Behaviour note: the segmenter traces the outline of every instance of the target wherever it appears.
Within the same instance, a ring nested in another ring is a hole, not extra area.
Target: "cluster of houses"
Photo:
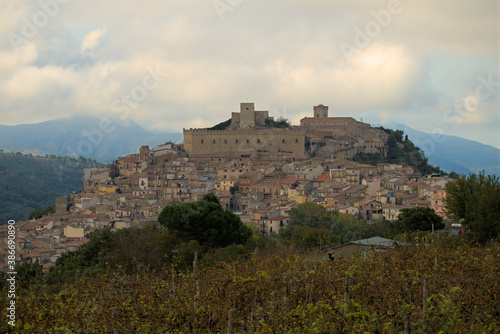
[[[410,167],[393,164],[379,164],[375,166],[339,159],[307,158],[304,154],[279,152],[229,152],[200,154],[195,158],[188,158],[180,145],[168,143],[151,149],[147,146],[142,146],[139,153],[118,158],[114,163],[104,167],[86,169],[84,173],[84,191],[69,200],[65,197],[55,199],[55,213],[39,219],[20,222],[16,222],[16,263],[39,262],[46,269],[52,265],[63,252],[75,250],[87,241],[90,234],[106,227],[117,229],[135,226],[140,227],[157,222],[157,216],[165,206],[176,203],[200,200],[209,191],[215,193],[225,209],[235,212],[245,224],[254,224],[264,236],[276,233],[288,225],[290,210],[300,204],[309,201],[325,207],[327,211],[336,211],[355,216],[370,223],[380,219],[389,221],[397,219],[401,209],[415,207],[431,207],[439,215],[446,218],[442,203],[446,195],[444,188],[449,179],[436,175],[421,175]],[[7,224],[0,227],[0,237],[6,242],[1,244],[0,253],[2,270],[7,271]]]

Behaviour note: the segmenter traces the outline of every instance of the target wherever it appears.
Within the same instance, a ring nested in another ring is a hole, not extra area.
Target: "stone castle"
[[[357,153],[379,153],[385,156],[387,152],[387,147],[385,143],[387,135],[381,131],[373,128],[368,124],[357,121],[351,117],[328,117],[328,107],[321,104],[313,107],[313,117],[305,117],[300,120],[300,126],[291,126],[287,128],[274,128],[266,124],[266,120],[272,121],[268,111],[256,111],[253,103],[240,103],[240,112],[232,112],[230,125],[225,130],[199,129],[183,129],[184,139],[184,150],[191,157],[196,157],[202,155],[232,152],[256,152],[260,151],[275,152],[288,152],[300,154],[306,153],[306,145],[309,154],[331,155],[341,158],[351,158]]]
[[[301,127],[291,127],[283,129],[273,128],[266,125],[266,120],[273,120],[268,111],[256,111],[253,103],[240,103],[240,112],[233,112],[230,126],[224,130],[196,129],[183,129],[184,139],[184,149],[188,155],[194,157],[201,154],[208,154],[228,152],[246,152],[267,151],[300,153],[303,154],[305,145],[305,129]]]

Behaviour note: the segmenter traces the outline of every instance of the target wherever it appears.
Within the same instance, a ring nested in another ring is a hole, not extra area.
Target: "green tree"
[[[312,227],[316,228],[320,227],[324,227],[329,228],[332,222],[332,215],[326,211],[324,207],[313,202],[305,202],[290,210],[290,225],[295,225]]]
[[[435,213],[433,209],[430,208],[418,207],[415,208],[408,208],[402,209],[400,214],[398,218],[399,222],[407,232],[422,231],[431,231],[434,226],[435,231],[445,227],[445,225],[442,218]]]
[[[365,219],[359,219],[352,215],[336,212],[332,217],[332,223],[330,229],[333,233],[340,236],[342,243],[363,238],[368,237],[367,233],[363,233],[368,226],[364,220]],[[368,236],[374,236],[373,234]]]
[[[387,141],[387,143],[388,147],[393,148],[394,148],[398,147],[396,138],[392,135],[390,135]]]
[[[332,247],[340,243],[340,237],[328,229],[323,227],[321,228],[313,228],[306,226],[290,226],[283,230],[281,234],[282,238],[298,246],[306,248],[325,248]]]
[[[462,222],[469,231],[469,236],[472,240],[481,244],[485,244],[493,238],[497,238],[500,234],[500,187],[499,178],[494,175],[487,175],[483,172],[478,174],[472,174],[468,176],[460,175],[458,178],[447,183],[446,188],[447,194],[445,202],[446,209],[449,217],[458,222]]]
[[[229,190],[230,190],[231,195],[233,195],[234,197],[235,193],[239,190],[239,187],[237,183],[235,186],[231,186]]]
[[[250,229],[243,225],[239,217],[231,212],[223,209],[220,204],[203,199],[195,202],[175,204],[165,207],[159,215],[158,220],[163,226],[167,227],[170,232],[182,242],[196,241],[202,246],[210,248],[217,247],[224,247],[234,243],[239,244],[245,243],[252,233]],[[207,199],[213,198],[207,194]]]
[[[81,246],[75,251],[64,252],[56,262],[56,265],[50,268],[47,277],[47,282],[51,283],[57,283],[70,281],[74,279],[77,272],[86,276],[95,276],[104,273],[105,269],[105,264],[100,261],[104,254],[111,249],[113,234],[109,228],[107,228],[91,235],[90,240],[85,244]]]
[[[17,273],[16,278],[19,283],[20,287],[27,287],[33,284],[40,283],[43,279],[43,268],[37,260],[35,263],[30,263],[26,262],[22,264],[16,266],[15,271]]]
[[[52,204],[51,206],[44,208],[40,208],[33,211],[28,215],[28,220],[34,219],[38,219],[51,213],[54,213],[55,211],[55,204]]]
[[[202,198],[202,200],[209,202],[219,204],[220,206],[220,202],[216,195],[212,193],[206,193]]]

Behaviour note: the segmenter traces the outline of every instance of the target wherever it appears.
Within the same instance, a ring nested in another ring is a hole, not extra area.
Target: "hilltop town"
[[[304,117],[296,127],[276,120],[266,111],[256,111],[253,103],[241,103],[239,112],[232,112],[230,121],[216,129],[184,129],[184,144],[169,143],[155,147],[141,146],[139,153],[117,158],[115,162],[104,167],[87,168],[84,172],[84,191],[71,198],[62,197],[55,199],[55,212],[42,218],[16,223],[16,263],[38,262],[48,270],[64,252],[75,250],[87,241],[92,233],[106,227],[119,229],[156,223],[158,214],[168,204],[200,200],[206,193],[214,192],[224,208],[238,214],[243,223],[256,226],[263,235],[272,235],[288,225],[290,209],[309,200],[323,206],[328,210],[353,215],[369,224],[377,220],[396,221],[401,209],[415,207],[430,207],[444,219],[443,200],[446,196],[444,188],[449,179],[435,174],[423,175],[410,166],[399,164],[379,163],[375,165],[363,164],[350,160],[359,153],[387,155],[389,135],[383,131],[349,117],[331,117],[325,105],[314,106],[310,117]],[[0,249],[3,271],[7,271],[7,248],[5,242]],[[7,225],[0,226],[0,235],[7,235]]]

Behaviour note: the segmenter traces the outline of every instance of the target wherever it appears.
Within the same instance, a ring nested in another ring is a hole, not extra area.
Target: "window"
[[[260,143],[260,139],[257,139],[257,143]]]
[[[285,143],[285,139],[282,139],[282,143]]]
[[[213,144],[217,143],[216,142],[215,138],[213,141]]]
[[[237,139],[236,138],[235,143],[239,143],[239,140]]]
[[[295,143],[299,143],[299,140],[297,139],[295,139]]]
[[[204,142],[203,138],[202,140],[201,138],[201,144],[205,143]]]
[[[247,138],[246,143],[249,144],[250,142],[249,138],[248,140]]]
[[[224,139],[224,144],[227,144],[227,139]]]

